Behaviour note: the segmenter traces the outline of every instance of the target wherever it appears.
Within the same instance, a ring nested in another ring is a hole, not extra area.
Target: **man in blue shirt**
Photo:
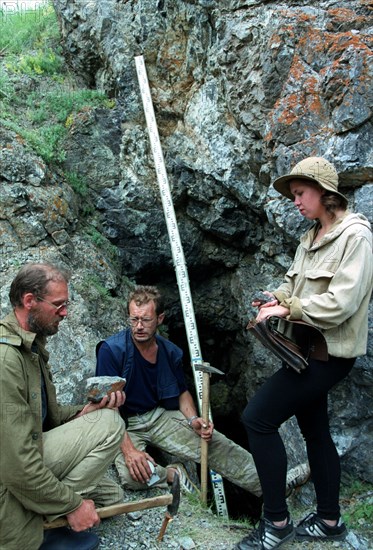
[[[209,441],[209,467],[237,485],[257,496],[261,496],[262,492],[253,459],[250,453],[215,430],[212,422],[205,428],[184,379],[181,349],[157,333],[158,328],[165,318],[163,299],[156,287],[148,286],[137,286],[128,300],[129,327],[99,343],[97,347],[97,376],[120,376],[126,378],[126,400],[120,411],[127,424],[127,429],[115,462],[122,484],[131,489],[144,489],[152,476],[153,464],[159,477],[156,487],[166,488],[178,471],[183,488],[190,492],[198,491],[189,478],[185,469],[181,463],[160,467],[146,450],[148,445],[179,457],[181,461],[200,461],[200,437]],[[303,484],[309,477],[308,465],[299,465],[288,473],[288,488]]]

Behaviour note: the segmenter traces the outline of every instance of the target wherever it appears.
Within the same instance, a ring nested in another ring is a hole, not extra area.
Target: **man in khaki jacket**
[[[97,535],[85,531],[100,522],[95,507],[111,504],[123,500],[121,487],[103,476],[116,453],[124,431],[124,424],[117,411],[117,407],[123,404],[125,397],[122,392],[113,393],[96,405],[58,406],[45,347],[46,337],[57,333],[60,322],[67,316],[68,298],[68,274],[50,264],[26,264],[19,272],[12,283],[9,295],[14,310],[0,322],[0,397],[1,401],[0,424],[1,449],[0,460],[0,550],[48,550],[64,548],[84,550],[91,550],[99,546]],[[45,531],[43,539],[43,522],[46,517],[50,521],[60,516],[66,516],[71,529],[65,528]]]

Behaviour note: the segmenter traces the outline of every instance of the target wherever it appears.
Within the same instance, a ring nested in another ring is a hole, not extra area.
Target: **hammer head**
[[[167,510],[171,517],[174,517],[177,513],[179,507],[180,499],[180,481],[179,476],[177,472],[175,472],[174,478],[172,483],[171,492],[171,493],[173,497],[172,502],[167,506]]]
[[[201,362],[203,363],[195,364],[194,367],[195,369],[209,374],[219,374],[224,375],[225,373],[220,370],[216,368],[211,366],[210,364],[206,362]]]

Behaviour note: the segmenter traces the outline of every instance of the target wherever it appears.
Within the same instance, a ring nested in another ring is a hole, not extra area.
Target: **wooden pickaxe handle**
[[[159,535],[158,534],[157,541],[160,542],[162,541],[167,527],[169,522],[173,519],[171,515],[170,515],[167,511],[163,520]]]
[[[99,508],[96,510],[98,515],[101,519],[135,511],[170,505],[173,501],[173,495],[170,494],[154,497],[131,502],[115,504],[110,506]],[[43,528],[48,529],[63,527],[69,525],[66,516],[57,519],[51,522],[45,522]]]
[[[208,442],[201,438],[201,501],[205,504],[207,504],[208,478]],[[210,425],[209,424],[209,413],[210,391],[210,374],[206,372],[203,372],[202,391],[202,418],[206,426]]]

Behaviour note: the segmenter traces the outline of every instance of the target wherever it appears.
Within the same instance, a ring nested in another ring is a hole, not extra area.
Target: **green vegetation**
[[[60,143],[65,138],[65,132],[61,126],[57,125],[50,125],[46,127],[41,127],[38,131],[30,130],[11,120],[3,120],[0,113],[0,122],[7,128],[16,132],[47,162],[54,161],[63,161],[65,157],[65,153],[63,149],[59,149]]]
[[[73,172],[67,172],[64,174],[67,181],[76,194],[80,196],[83,200],[79,201],[79,206],[80,212],[83,218],[85,218],[94,213],[94,207],[92,203],[90,192],[89,188],[83,176],[77,173]],[[97,231],[97,233],[101,236],[102,240],[106,242],[105,238]]]
[[[25,4],[21,2],[19,4],[20,9],[16,9],[15,2],[9,2],[0,9],[0,23],[1,27],[0,40],[0,53],[8,55],[14,54],[16,56],[27,50],[37,48],[39,51],[48,50],[50,45],[57,45],[59,38],[59,32],[57,20],[52,6],[47,3],[33,10],[24,8]]]
[[[107,256],[114,265],[118,262],[118,252],[116,247],[108,241],[109,240],[92,225],[87,225],[86,232],[89,238],[93,243],[93,244],[99,248],[104,249]]]
[[[64,144],[76,121],[89,121],[91,111],[96,107],[112,108],[115,103],[104,94],[95,90],[77,88],[65,65],[60,44],[60,36],[56,14],[51,4],[46,3],[33,10],[23,8],[25,4],[19,3],[20,11],[15,11],[13,2],[0,11],[0,124],[18,133],[30,147],[48,163],[61,163],[65,157]],[[83,197],[83,186],[78,186],[78,193]]]
[[[90,298],[90,301],[94,303],[107,304],[113,299],[108,289],[104,287],[98,276],[94,275],[90,276],[86,276],[85,278],[79,286],[82,293]]]
[[[74,191],[83,198],[87,197],[89,193],[89,189],[87,185],[84,181],[82,177],[78,174],[74,172],[67,172],[66,171],[65,176],[68,182]]]
[[[34,54],[19,55],[19,56],[9,60],[6,66],[12,72],[24,74],[31,76],[35,74],[41,75],[44,74],[54,76],[60,73],[63,65],[63,59],[49,48],[38,49]]]
[[[40,2],[36,10],[26,9],[24,2],[1,3],[0,14],[0,126],[16,132],[27,147],[32,148],[53,170],[60,167],[66,156],[66,146],[76,127],[90,123],[94,116],[94,109],[98,107],[109,109],[115,107],[115,102],[99,91],[82,87],[76,83],[75,76],[69,71],[62,54],[61,40],[57,17],[51,2]],[[67,172],[63,174],[78,198],[81,220],[95,213],[90,189],[83,173]],[[90,224],[86,231],[95,246],[106,250],[112,262],[118,262],[117,249]],[[98,279],[92,279],[84,284],[86,291],[108,301],[112,297]]]
[[[32,92],[26,99],[25,103],[29,110],[28,115],[29,119],[35,123],[40,123],[47,122],[52,117],[66,128],[70,128],[74,124],[75,114],[81,111],[89,113],[89,108],[101,106],[107,106],[108,101],[105,95],[94,90],[71,90],[63,89],[50,91],[44,95],[40,95],[40,92]]]
[[[87,228],[87,230],[88,234],[93,243],[100,247],[102,247],[107,244],[107,239],[95,228],[91,226]]]
[[[350,481],[346,484],[342,485],[341,498],[341,503],[343,514],[343,518],[347,526],[351,529],[355,529],[360,530],[367,526],[371,526],[373,522],[373,485],[356,480],[354,481]]]

